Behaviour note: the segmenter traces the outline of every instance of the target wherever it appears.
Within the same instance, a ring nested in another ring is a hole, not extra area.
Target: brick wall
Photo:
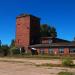
[[[29,43],[30,39],[30,28],[29,30],[30,26],[30,16],[26,16],[28,17],[21,17],[16,19],[16,44],[15,42],[16,46],[20,46],[27,47],[28,46],[30,42]]]
[[[15,45],[19,47],[23,47],[27,49],[30,44],[35,44],[40,43],[40,34],[39,36],[40,32],[40,19],[36,17],[30,15],[24,16],[23,15],[21,16],[16,18],[16,40]],[[34,42],[33,43],[33,41],[34,41]]]

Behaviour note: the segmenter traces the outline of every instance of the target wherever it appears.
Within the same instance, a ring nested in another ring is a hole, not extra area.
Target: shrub
[[[73,75],[73,73],[69,72],[59,72],[58,75]]]
[[[10,48],[10,52],[11,56],[13,54],[20,54],[20,52],[19,48],[15,47],[11,47],[13,48]]]
[[[0,53],[4,56],[7,56],[9,53],[9,49],[8,45],[2,45],[0,49]]]
[[[73,64],[73,62],[71,58],[67,57],[68,58],[64,58],[62,61],[62,65],[65,66],[72,66]]]

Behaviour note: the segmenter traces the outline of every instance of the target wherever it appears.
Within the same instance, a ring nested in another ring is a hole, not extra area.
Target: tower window
[[[16,24],[19,25],[21,24]]]
[[[29,29],[29,27],[26,28]]]
[[[48,39],[48,43],[51,44],[52,42],[52,40],[50,39]]]
[[[18,45],[20,42],[20,40],[18,40]]]

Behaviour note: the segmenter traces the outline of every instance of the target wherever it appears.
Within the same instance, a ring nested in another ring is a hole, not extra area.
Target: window
[[[18,40],[18,45],[20,42],[20,40]]]
[[[53,48],[49,48],[48,53],[51,54],[53,53]]]
[[[20,39],[16,40],[18,41],[18,45],[21,45],[21,40]]]
[[[28,29],[29,29],[28,25],[27,28]]]
[[[48,43],[51,44],[52,42],[52,40],[50,39],[48,39]]]
[[[44,48],[41,48],[40,50],[40,54],[44,54]]]
[[[69,51],[71,53],[75,53],[75,48],[70,48]]]
[[[19,25],[21,24],[16,24]]]
[[[59,53],[64,53],[64,48],[59,48]]]

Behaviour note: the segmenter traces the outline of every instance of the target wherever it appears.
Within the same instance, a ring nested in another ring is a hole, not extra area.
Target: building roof
[[[55,47],[75,47],[75,43],[52,43],[50,44],[38,44],[28,46],[31,48],[33,47],[36,48],[42,48],[46,47],[44,48]]]
[[[19,18],[29,16],[34,17],[40,19],[39,17],[34,16],[30,14],[26,14],[24,13],[19,15],[15,18]]]
[[[43,43],[32,45],[28,46],[31,48],[33,47],[36,48],[40,48],[47,47],[45,48],[52,47],[75,47],[75,41],[70,41],[58,38],[46,37],[41,37],[42,41],[44,39],[48,40],[46,39],[52,39],[53,41],[53,42],[49,44],[47,43]]]
[[[51,39],[54,40],[54,43],[59,42],[65,42],[70,43],[71,41],[66,40],[58,38],[48,37],[41,37],[41,40],[47,39]]]

